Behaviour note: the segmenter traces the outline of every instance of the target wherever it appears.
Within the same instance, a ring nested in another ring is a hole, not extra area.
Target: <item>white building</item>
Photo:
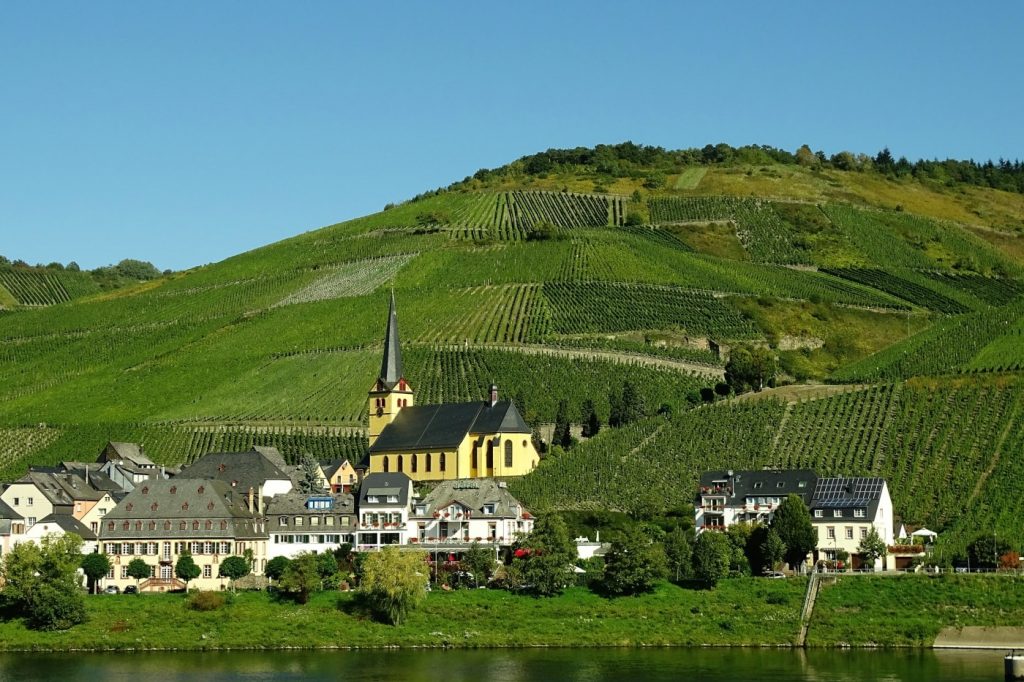
[[[403,473],[374,473],[366,476],[361,484],[358,509],[359,519],[357,539],[357,550],[362,551],[376,549],[386,545],[407,545],[409,515],[413,492],[412,480]]]
[[[267,503],[268,560],[280,556],[291,558],[302,552],[329,552],[346,543],[354,546],[358,519],[355,513],[353,495],[346,493],[307,493],[292,492],[274,497]]]
[[[424,498],[414,500],[409,525],[409,538],[412,543],[437,543],[460,544],[483,543],[501,546],[511,545],[517,538],[530,532],[534,522],[532,515],[512,496],[504,482],[484,478],[443,481]]]

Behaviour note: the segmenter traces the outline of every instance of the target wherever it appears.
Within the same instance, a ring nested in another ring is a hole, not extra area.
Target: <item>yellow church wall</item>
[[[393,421],[401,409],[399,405],[399,400],[405,400],[405,407],[412,407],[415,403],[414,395],[411,389],[404,391],[395,390],[391,391],[373,391],[369,392],[368,409],[369,416],[368,431],[368,439],[371,447],[385,427]]]
[[[539,462],[539,456],[534,448],[529,434],[514,433],[500,434],[469,434],[456,449],[443,451],[445,458],[445,469],[441,470],[440,463],[442,451],[433,451],[416,453],[406,452],[376,453],[370,457],[370,473],[393,472],[403,472],[415,481],[433,481],[474,478],[521,476],[533,470]],[[500,444],[494,449],[492,468],[486,466],[487,441],[496,437]],[[505,466],[505,444],[508,440],[512,442],[512,467]],[[473,444],[477,444],[477,467],[473,467]],[[428,456],[431,464],[429,472],[427,466]],[[386,458],[388,466],[383,466]]]

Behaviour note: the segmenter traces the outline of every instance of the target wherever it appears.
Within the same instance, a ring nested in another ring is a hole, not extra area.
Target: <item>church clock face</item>
[[[380,417],[383,415],[383,408],[378,406],[376,412],[377,416]]]

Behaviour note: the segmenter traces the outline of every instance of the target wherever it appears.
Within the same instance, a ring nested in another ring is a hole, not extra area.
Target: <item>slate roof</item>
[[[409,505],[412,482],[410,478],[403,473],[373,473],[365,477],[360,487],[359,508],[390,507],[400,506],[405,507]],[[398,501],[389,503],[382,501],[374,503],[368,501],[368,496],[376,496],[381,497],[397,493]]]
[[[86,541],[92,541],[97,540],[97,535],[86,526],[72,516],[67,514],[51,514],[36,522],[33,528],[44,526],[46,524],[53,524],[59,527],[66,533],[72,533],[80,537]]]
[[[371,454],[378,452],[407,452],[419,450],[457,448],[469,434],[516,433],[530,434],[530,430],[511,400],[497,401],[493,406],[488,402],[479,401],[464,403],[403,407],[393,421],[385,427],[369,450]]]
[[[130,462],[138,466],[150,468],[156,467],[156,464],[145,455],[141,445],[133,443],[109,441],[107,449],[112,450],[117,458]],[[108,455],[107,460],[111,459]]]
[[[179,477],[174,479],[145,482],[129,494],[101,520],[100,535],[105,540],[144,538],[243,538],[266,537],[256,526],[257,519],[246,508],[246,494],[219,480]],[[206,520],[214,521],[211,529],[205,529]],[[192,529],[195,521],[201,522],[199,529]],[[220,522],[227,521],[227,528],[221,529]],[[136,521],[144,522],[140,529],[136,529]],[[183,520],[187,525],[183,531],[179,525]],[[154,528],[149,528],[149,521],[156,522]],[[130,522],[128,528],[123,527],[126,521]]]
[[[402,360],[398,333],[396,305],[393,291],[391,292],[388,320],[385,333],[383,359],[378,381],[389,391],[396,386],[403,377]]]
[[[321,461],[320,464],[326,478],[330,481],[340,468],[341,469],[349,460],[346,458],[338,458],[332,461]]]
[[[782,470],[767,469],[743,471],[712,471],[703,473],[700,477],[700,487],[703,495],[717,488],[723,488],[727,498],[726,505],[742,505],[747,497],[785,497],[791,493],[799,495],[805,503],[809,504],[818,479],[817,474],[812,470],[806,469]]]
[[[22,520],[25,518],[1,500],[0,501],[0,520]]]
[[[885,479],[877,477],[830,477],[818,479],[810,506],[811,509],[847,510],[865,509],[867,520],[874,520],[885,484]],[[820,518],[814,518],[812,513],[812,520],[819,522],[834,522],[835,516],[827,514]],[[844,515],[845,519],[851,517],[853,513]]]
[[[105,495],[107,491],[98,490],[85,482],[84,478],[73,473],[57,471],[53,468],[33,467],[22,477],[15,482],[33,484],[52,505],[69,505],[78,500],[85,500],[98,501]]]
[[[292,492],[287,494],[275,496],[268,503],[266,510],[269,532],[290,531],[308,533],[318,533],[337,532],[341,529],[350,529],[356,526],[354,497],[347,493],[335,493],[311,494]],[[321,517],[332,516],[336,518],[333,526],[325,525],[312,526],[307,522],[303,527],[295,527],[291,519],[296,516],[310,517],[315,516]],[[332,509],[310,509],[305,505],[310,498],[322,499],[330,498],[333,503]],[[280,516],[288,517],[289,521],[286,525],[280,523]],[[343,524],[341,517],[350,517],[349,524]]]
[[[270,457],[256,449],[247,452],[235,453],[212,453],[204,455],[188,466],[183,468],[176,478],[207,479],[222,481],[243,492],[247,492],[251,488],[258,490],[269,480],[291,480],[290,474],[274,463]]]
[[[437,486],[421,501],[413,505],[426,504],[425,514],[415,515],[420,518],[432,516],[433,512],[455,502],[472,511],[475,518],[518,518],[521,506],[516,498],[495,479],[486,479],[445,480]],[[496,505],[493,514],[484,514],[483,509],[486,504]]]

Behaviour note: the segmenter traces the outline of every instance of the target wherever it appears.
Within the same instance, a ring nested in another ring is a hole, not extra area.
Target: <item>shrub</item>
[[[224,595],[218,592],[210,591],[196,591],[189,594],[187,603],[187,607],[192,610],[205,612],[218,610],[224,606],[226,602]]]

